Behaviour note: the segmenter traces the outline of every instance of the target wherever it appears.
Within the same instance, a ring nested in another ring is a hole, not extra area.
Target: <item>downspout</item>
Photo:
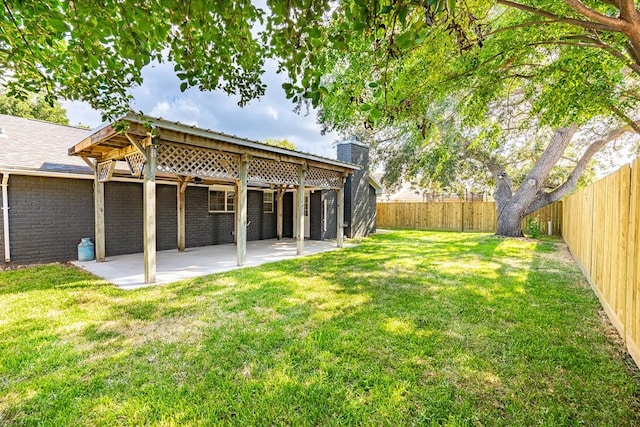
[[[2,181],[1,185],[2,189],[2,201],[3,221],[4,259],[7,264],[11,261],[10,250],[9,225],[9,214],[8,191],[8,185],[9,173],[3,173]]]

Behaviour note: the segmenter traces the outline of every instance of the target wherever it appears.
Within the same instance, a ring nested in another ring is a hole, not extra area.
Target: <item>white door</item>
[[[304,237],[306,238],[310,238],[310,193],[309,191],[305,191],[304,210]]]

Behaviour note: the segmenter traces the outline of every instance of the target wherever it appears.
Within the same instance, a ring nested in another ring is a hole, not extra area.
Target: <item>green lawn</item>
[[[556,243],[496,238],[487,234],[396,231],[377,235],[354,248],[136,291],[121,291],[78,270],[62,266],[47,266],[0,273],[0,425],[248,425],[554,425],[640,425],[639,378],[579,272]]]

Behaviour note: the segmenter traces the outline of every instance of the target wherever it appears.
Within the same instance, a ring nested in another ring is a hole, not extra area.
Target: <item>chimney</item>
[[[364,237],[375,231],[376,199],[375,189],[372,188],[369,182],[369,146],[359,141],[357,137],[353,136],[347,140],[337,145],[337,160],[358,165],[361,169],[355,172],[347,178],[345,185],[344,217],[345,223],[345,233],[347,237],[352,238]]]

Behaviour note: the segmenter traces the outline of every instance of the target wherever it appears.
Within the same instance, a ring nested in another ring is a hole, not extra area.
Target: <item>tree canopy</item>
[[[286,138],[268,138],[270,139],[265,139],[263,142],[268,145],[276,147],[283,148],[291,150],[296,150],[297,148],[295,144]]]
[[[4,91],[0,91],[0,114],[4,114],[27,118],[32,118],[67,125],[69,124],[66,111],[60,104],[56,102],[52,105],[44,99],[43,95],[32,95],[25,99],[19,99],[8,96]]]
[[[426,26],[423,12],[415,9],[407,14],[403,26],[396,31],[381,27],[373,41],[370,37],[352,38],[346,50],[325,49],[323,53],[325,91],[320,118],[328,129],[352,131],[359,126],[367,130],[384,129],[387,136],[370,140],[386,164],[385,182],[394,182],[404,176],[415,177],[446,183],[471,176],[469,169],[477,176],[480,163],[493,182],[498,209],[498,232],[517,235],[521,217],[560,198],[576,186],[594,155],[625,133],[639,129],[634,118],[640,100],[632,34],[598,24],[600,16],[620,14],[615,22],[624,21],[624,13],[613,3],[601,5],[593,22],[572,2],[531,1],[535,7],[504,1],[494,3],[466,1],[464,12],[433,19]],[[509,225],[501,230],[502,220]],[[639,19],[629,25],[640,25]]]

